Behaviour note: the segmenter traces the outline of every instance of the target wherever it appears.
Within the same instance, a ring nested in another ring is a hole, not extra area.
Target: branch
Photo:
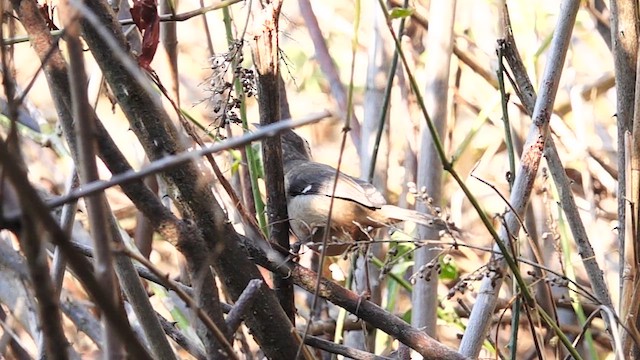
[[[128,67],[132,60],[126,52],[126,42],[117,22],[104,0],[86,3],[88,13],[94,13],[95,24],[83,23],[84,37],[130,124],[132,130],[137,136],[151,161],[159,160],[170,154],[179,154],[185,151],[184,146],[179,142],[177,130],[173,127],[169,117],[148,89],[148,80],[131,74]],[[232,299],[237,299],[251,280],[261,278],[259,271],[247,258],[245,253],[240,249],[238,235],[228,221],[225,213],[213,195],[209,184],[203,179],[194,163],[185,162],[177,166],[162,169],[164,179],[172,191],[175,203],[183,218],[191,221],[197,226],[200,236],[177,244],[178,248],[192,265],[198,263],[197,269],[203,269],[210,261]],[[246,323],[268,358],[293,358],[300,340],[292,335],[289,321],[270,290],[263,286],[260,290],[260,296],[264,301],[254,303]],[[107,35],[100,29],[109,29]]]
[[[445,360],[462,359],[468,358],[445,346],[428,336],[425,332],[412,327],[401,319],[394,315],[387,312],[378,306],[341,286],[324,278],[321,278],[318,296],[327,300],[345,309],[375,327],[396,338],[416,351],[427,359],[441,359]],[[283,267],[284,259],[271,249],[265,249],[250,239],[242,237],[241,241],[255,263],[272,271],[292,278],[295,284],[311,293],[315,292],[317,274],[310,270],[297,264],[291,264]]]
[[[333,60],[330,55],[328,47],[322,35],[318,21],[314,13],[309,0],[298,0],[300,12],[303,17],[311,38],[313,42],[315,50],[315,57],[319,64],[322,71],[325,75],[333,96],[341,112],[341,118],[347,118],[347,112],[352,111],[351,118],[351,127],[350,136],[359,155],[361,150],[360,141],[361,135],[360,124],[355,114],[352,110],[348,109],[348,98],[347,93],[343,84],[339,77],[339,73]]]
[[[51,199],[46,203],[49,208],[54,208],[115,186],[123,186],[151,175],[157,174],[188,162],[196,160],[205,155],[219,152],[239,147],[260,139],[276,134],[288,129],[317,122],[331,116],[330,112],[325,110],[319,113],[311,114],[301,119],[281,121],[240,137],[231,138],[211,146],[164,157],[154,161],[137,171],[133,169],[118,173],[107,180],[99,180],[85,185],[80,189],[71,191],[66,195]],[[6,212],[0,220],[0,225],[17,221],[21,214],[18,210]]]
[[[563,166],[554,142],[553,138],[549,137],[545,143],[544,154],[559,195],[561,207],[565,214],[581,258],[597,300],[603,306],[613,309],[608,287],[603,277],[603,273],[596,260],[596,256],[581,218],[571,190],[571,183]],[[505,42],[505,49],[508,63],[513,72],[517,89],[528,89],[524,91],[520,90],[519,93],[527,95],[520,98],[528,115],[533,116],[537,99],[537,95],[525,70],[524,65],[515,45],[515,40],[510,32]]]
[[[280,110],[279,71],[279,17],[282,0],[268,4],[264,9],[255,8],[254,15],[254,26],[256,33],[251,44],[254,63],[257,71],[258,104],[259,108],[260,125],[264,126],[278,122],[281,118]],[[289,249],[289,227],[285,189],[281,142],[280,135],[266,138],[262,141],[263,163],[266,189],[267,205],[268,235],[271,242],[280,245],[287,253]],[[293,284],[290,279],[273,274],[274,289],[279,302],[285,312],[295,326],[295,311]]]
[[[430,55],[425,65],[426,75],[424,98],[426,107],[434,125],[439,139],[444,139],[449,109],[448,104],[449,78],[453,45],[453,26],[455,19],[456,1],[430,2],[430,12],[433,17],[432,24],[427,36],[427,51]],[[443,170],[433,137],[424,121],[420,129],[421,143],[418,164],[417,184],[418,188],[427,188],[436,208],[442,204]],[[427,332],[432,336],[436,336],[436,326],[438,302],[437,290],[438,286],[438,276],[429,276],[416,280],[412,294],[412,303],[421,305],[414,307],[412,314],[412,325],[420,328],[425,327]],[[434,261],[440,255],[440,248],[436,245],[427,244],[416,249],[414,270],[419,269]],[[420,239],[439,239],[439,231],[433,227],[418,226],[418,235]],[[417,202],[416,210],[427,213],[432,205],[425,202]]]
[[[46,206],[29,181],[24,168],[19,166],[19,161],[9,152],[5,143],[0,140],[0,157],[6,170],[7,178],[13,183],[20,198],[34,210],[32,216],[41,222],[42,228],[51,238],[51,242],[60,248],[80,281],[102,311],[111,324],[119,329],[118,335],[126,346],[131,356],[141,359],[151,359],[146,350],[137,339],[127,321],[104,291],[91,272],[87,271],[83,265],[86,261],[73,251],[67,236],[48,211]],[[47,278],[50,279],[47,273]]]
[[[227,340],[226,336],[223,331],[216,325],[191,296],[189,296],[171,281],[163,274],[146,258],[124,247],[123,246],[120,250],[127,256],[139,262],[154,273],[159,278],[164,280],[162,284],[165,288],[175,292],[186,305],[196,313],[198,317],[214,335],[217,340],[223,347],[229,359],[238,359],[231,344]]]
[[[95,154],[95,127],[94,119],[91,115],[92,111],[88,102],[86,90],[87,79],[85,70],[83,49],[79,37],[79,27],[77,13],[74,8],[70,7],[68,1],[62,1],[61,6],[61,17],[66,29],[65,38],[69,55],[69,64],[73,71],[68,72],[71,95],[71,99],[75,124],[75,135],[77,139],[75,152],[78,156],[75,160],[81,185],[94,181],[99,179]],[[107,219],[109,210],[106,198],[102,191],[86,198],[89,227],[94,250],[94,271],[97,279],[114,304],[118,304],[120,300],[120,291],[115,279],[111,242],[112,235],[107,224]],[[112,327],[105,317],[103,324],[105,330],[103,334],[103,349],[106,357],[122,357],[126,355],[122,344],[116,334],[118,329]]]
[[[541,158],[549,131],[549,120],[568,46],[580,2],[575,0],[564,0],[562,4],[557,26],[554,34],[547,64],[542,80],[543,85],[536,103],[529,135],[522,154],[519,168],[514,182],[510,200],[511,205],[515,211],[509,211],[505,217],[505,223],[500,232],[499,237],[504,247],[510,248],[510,234],[516,234],[520,228],[520,222],[516,219],[523,215],[528,203]],[[464,355],[475,357],[479,352],[490,325],[490,318],[496,303],[498,293],[505,276],[490,276],[483,279],[474,308],[469,319],[469,325],[460,345],[460,350]],[[497,274],[502,274],[505,270],[505,261],[503,256],[494,256]]]

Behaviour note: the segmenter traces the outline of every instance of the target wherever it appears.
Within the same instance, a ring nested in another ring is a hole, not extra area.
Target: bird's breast
[[[288,204],[288,212],[294,232],[299,237],[304,234],[298,234],[304,230],[295,230],[299,227],[306,229],[322,228],[326,226],[329,210],[332,205],[330,197],[323,195],[300,195],[290,198]],[[363,206],[355,202],[337,198],[334,198],[333,205],[331,227],[333,229],[347,229],[350,234],[352,228],[357,228],[356,222],[364,227],[369,226],[375,226],[369,219],[374,211]]]

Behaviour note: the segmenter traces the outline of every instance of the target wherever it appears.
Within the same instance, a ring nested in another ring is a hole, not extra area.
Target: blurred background
[[[315,160],[335,166],[342,155],[342,172],[367,179],[372,150],[371,132],[380,120],[381,97],[388,80],[394,45],[377,2],[329,1],[284,1],[280,22],[280,67],[293,119],[329,108],[335,117],[296,130],[309,141]],[[615,304],[619,297],[619,248],[617,241],[616,98],[607,11],[586,0],[578,13],[551,120],[551,129],[584,223]],[[509,199],[509,163],[501,95],[497,88],[498,40],[504,36],[501,1],[457,0],[453,30],[453,46],[445,102],[446,123],[443,140],[445,153],[497,228],[507,207],[499,193]],[[175,22],[177,72],[173,70],[164,40],[150,65],[172,98],[189,117],[207,142],[214,142],[216,134],[226,137],[241,135],[240,124],[220,125],[216,113],[215,62],[230,52],[221,10]],[[445,172],[440,200],[427,206],[463,230],[462,246],[445,245],[436,262],[440,279],[436,289],[439,301],[437,339],[456,349],[465,330],[466,309],[472,305],[494,242],[457,184]],[[31,181],[51,195],[62,194],[71,174],[71,163],[57,124],[57,114],[38,60],[27,41],[13,45],[15,74],[19,89],[36,80],[26,97],[35,131],[24,131],[24,153]],[[417,201],[409,183],[418,183],[417,162],[421,144],[420,129],[425,121],[401,63],[392,81],[388,113],[373,180],[391,204],[413,208]],[[528,234],[519,236],[523,257],[532,258],[529,243],[536,243],[546,266],[589,288],[589,283],[558,203],[557,193],[543,161],[533,189],[527,223]],[[539,88],[559,10],[559,1],[508,1],[514,39],[535,89]],[[399,281],[421,281],[413,264],[414,243],[396,242],[399,231],[384,231],[375,237],[386,241],[375,253],[384,272],[378,278],[380,306],[410,321],[412,307],[411,294]],[[145,154],[107,86],[90,52],[86,52],[89,98],[103,124],[135,169],[146,163]],[[400,40],[410,68],[423,92],[428,81],[428,48],[429,0],[410,1],[411,16],[399,16],[391,22],[395,30],[402,19],[406,19],[405,30]],[[583,296],[573,296],[562,276],[537,277],[525,264],[522,271],[530,283],[549,282],[557,307],[569,314],[559,322],[572,338],[581,331],[574,304],[579,303],[589,314],[595,305]],[[505,349],[510,337],[508,316],[513,294],[511,285],[503,287],[490,338],[493,344],[485,346],[480,358],[493,358]],[[506,79],[507,105],[517,162],[532,122]],[[122,228],[132,237],[138,224],[136,209],[119,188],[110,188],[106,194]],[[155,236],[149,259],[172,277],[180,276],[180,259],[175,248]],[[344,285],[356,265],[349,256],[328,259],[323,274]],[[233,37],[239,40],[250,18],[250,2],[239,2],[229,7]],[[593,325],[594,341],[585,358],[606,358],[611,355],[611,343],[603,338],[604,323],[597,319]],[[535,358],[529,326],[523,326],[516,358]],[[240,161],[237,154],[218,154],[223,172],[233,179]],[[68,338],[88,359],[97,349],[81,332]],[[374,340],[376,354],[388,354],[399,346],[380,333]],[[212,4],[208,1],[181,0],[175,4],[178,15]],[[244,36],[242,68],[252,68],[250,45],[253,28],[249,26]],[[351,124],[343,152],[341,148],[347,114],[346,93],[353,91]],[[302,325],[309,310],[308,294],[298,291],[296,301]],[[248,124],[259,122],[255,97],[246,98]],[[70,299],[83,299],[82,291],[68,278],[64,285]],[[171,319],[168,303],[157,296],[151,298],[157,310]],[[177,125],[178,115],[165,96],[157,94]],[[32,355],[36,344],[28,335],[23,335],[24,346]],[[301,264],[312,266],[311,252],[302,254]],[[56,1],[50,1],[54,22],[59,25]],[[136,29],[130,31],[132,51],[136,51]],[[312,31],[309,20],[316,19],[320,32]],[[100,164],[102,178],[110,178],[108,170]],[[19,40],[25,33],[19,26],[14,37]],[[337,316],[337,310],[329,305],[328,316]],[[555,346],[549,345],[546,353],[553,358]],[[86,224],[80,203],[79,223]],[[417,237],[410,223],[404,231]],[[388,255],[391,248],[401,256]],[[326,43],[326,53],[317,44]],[[233,209],[226,208],[235,221]]]

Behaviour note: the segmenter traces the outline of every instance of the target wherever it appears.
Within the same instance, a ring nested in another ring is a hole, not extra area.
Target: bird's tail
[[[384,205],[377,211],[386,218],[398,221],[409,221],[439,230],[445,230],[455,228],[452,224],[449,224],[444,220],[436,216],[413,210],[407,209],[392,205]]]

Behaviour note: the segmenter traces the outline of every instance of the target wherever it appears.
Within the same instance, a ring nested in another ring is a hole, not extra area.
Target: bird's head
[[[292,130],[288,129],[281,134],[281,139],[283,155],[283,161],[286,166],[294,161],[312,161],[311,153],[309,145],[306,140],[298,135]]]

